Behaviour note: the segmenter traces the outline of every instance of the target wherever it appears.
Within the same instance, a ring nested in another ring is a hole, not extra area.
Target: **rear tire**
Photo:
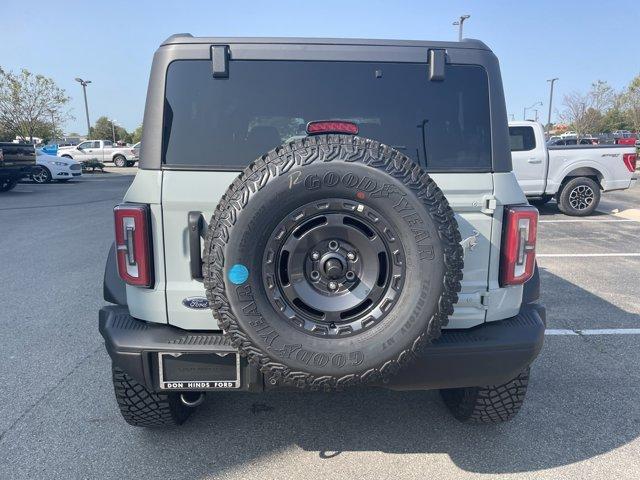
[[[151,392],[119,368],[112,366],[112,376],[116,399],[121,413],[126,422],[137,427],[163,427],[181,425],[195,409],[182,404],[178,393],[160,394]]]
[[[125,157],[121,155],[118,155],[114,157],[113,161],[116,167],[123,167],[127,166],[127,162]]]
[[[601,194],[599,185],[593,179],[586,177],[577,177],[568,181],[561,190],[558,196],[558,206],[561,212],[567,215],[574,216],[587,216],[593,213],[599,204]]]
[[[482,424],[495,424],[509,421],[518,413],[523,404],[528,385],[530,368],[529,367],[515,378],[501,385],[482,387],[472,387],[440,390],[444,402],[455,418],[465,423]]]
[[[12,190],[18,184],[19,180],[20,179],[12,178],[6,178],[4,179],[0,179],[0,192],[6,192]]]

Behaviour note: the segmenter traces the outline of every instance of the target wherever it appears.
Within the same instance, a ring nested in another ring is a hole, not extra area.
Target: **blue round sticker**
[[[241,264],[235,264],[229,269],[228,274],[228,278],[231,283],[238,285],[243,284],[248,279],[249,275],[249,271],[245,265]]]

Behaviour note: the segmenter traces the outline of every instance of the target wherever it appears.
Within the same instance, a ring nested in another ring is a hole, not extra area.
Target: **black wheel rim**
[[[307,204],[278,224],[269,239],[263,260],[263,282],[270,301],[283,318],[305,332],[320,336],[345,336],[357,334],[378,324],[392,309],[399,297],[404,283],[405,274],[404,249],[393,227],[375,210],[364,205],[341,199],[331,199],[325,201]]]

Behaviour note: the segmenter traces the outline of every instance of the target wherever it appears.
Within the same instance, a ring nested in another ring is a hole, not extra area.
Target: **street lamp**
[[[85,107],[87,126],[87,135],[89,138],[90,134],[90,124],[88,106],[87,100],[86,87],[92,81],[88,80],[84,80],[80,78],[75,78],[75,81],[79,82],[82,85],[83,89]]]
[[[115,125],[114,125],[116,120],[112,119],[110,119],[112,130],[112,139],[114,146],[116,142],[115,129]]]
[[[49,109],[49,112],[51,116],[52,132],[51,137],[52,135],[51,143],[55,142],[56,138],[56,133],[55,114],[55,110],[53,109]]]
[[[471,17],[469,16],[471,15],[461,15],[458,21],[453,22],[453,25],[455,25],[459,26],[459,30],[458,41],[462,41],[463,35],[463,27],[464,21]]]
[[[551,119],[552,105],[553,97],[554,83],[560,78],[556,78],[558,77],[550,79],[546,81],[550,83],[550,90],[549,107],[548,112],[547,131],[546,129],[548,135],[550,127]]]
[[[539,101],[528,107],[525,107],[523,111],[523,120],[526,120],[526,111],[530,109],[533,109],[534,107],[541,106],[543,105],[541,101]]]

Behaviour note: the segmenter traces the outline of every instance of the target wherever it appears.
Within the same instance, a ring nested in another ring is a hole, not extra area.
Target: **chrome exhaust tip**
[[[188,392],[180,394],[180,400],[185,406],[189,407],[194,408],[200,405],[204,402],[205,396],[205,392]]]

